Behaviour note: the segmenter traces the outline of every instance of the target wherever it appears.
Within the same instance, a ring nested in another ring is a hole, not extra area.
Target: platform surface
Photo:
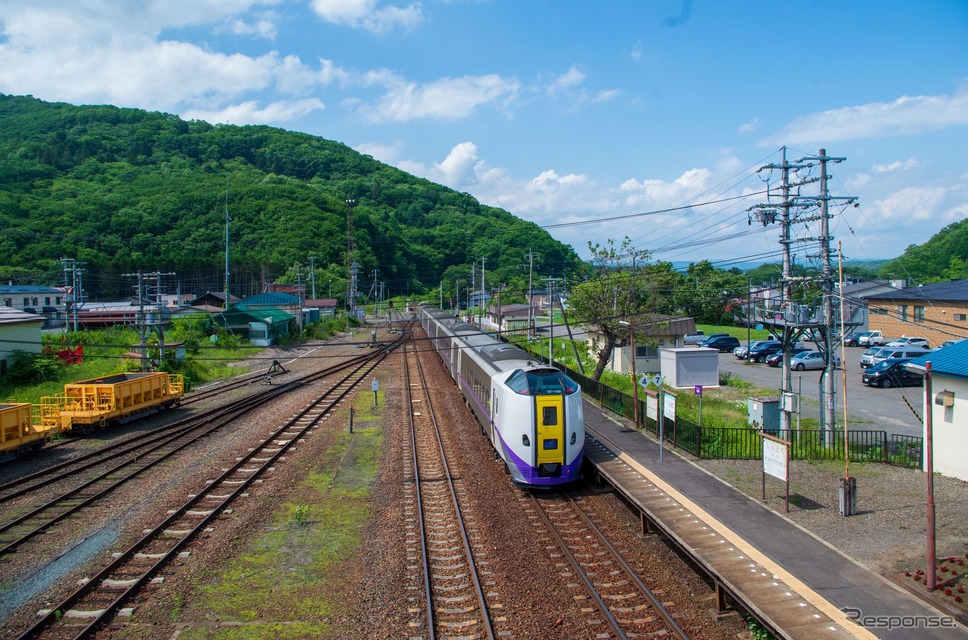
[[[853,638],[936,639],[968,638],[968,629],[837,550],[790,521],[665,448],[661,457],[657,441],[623,424],[586,399],[583,407],[586,425],[586,457],[651,518],[657,521],[731,591],[741,596],[756,613],[769,619],[789,638]],[[854,621],[864,619],[864,627]]]

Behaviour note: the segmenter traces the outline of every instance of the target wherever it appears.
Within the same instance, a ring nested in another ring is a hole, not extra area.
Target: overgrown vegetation
[[[97,331],[83,331],[54,336],[44,335],[44,347],[52,353],[32,354],[20,351],[6,376],[0,379],[0,399],[36,403],[44,396],[52,396],[60,393],[66,383],[96,378],[127,371],[141,370],[142,359],[130,351],[141,339],[133,329],[119,326]],[[249,346],[244,339],[208,322],[205,317],[175,318],[165,334],[166,345],[184,344],[186,360],[177,360],[173,349],[169,348],[162,359],[158,336],[153,334],[146,340],[148,361],[154,369],[183,375],[188,389],[203,383],[244,373],[249,367],[240,363],[262,347]],[[343,317],[323,319],[306,327],[302,333],[291,337],[292,342],[306,340],[324,340],[347,328],[347,319]],[[52,352],[80,345],[83,350],[83,362],[76,364],[65,364]]]

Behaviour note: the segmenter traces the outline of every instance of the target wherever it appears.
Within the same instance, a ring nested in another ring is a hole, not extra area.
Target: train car
[[[33,415],[33,405],[29,403],[5,403],[0,405],[0,459],[11,457],[30,449],[43,447],[53,434],[52,430],[43,428]]]
[[[184,393],[183,375],[160,372],[135,372],[119,374],[67,384],[61,394],[42,398],[40,405],[40,421],[43,428],[65,431],[76,429],[86,431],[115,422],[125,422],[145,412],[178,405]]]
[[[526,487],[550,487],[579,479],[584,449],[584,427],[580,386],[556,369],[534,361],[525,351],[497,339],[445,312],[427,305],[420,305],[417,310],[418,319],[481,426],[482,431],[506,466],[515,484]]]

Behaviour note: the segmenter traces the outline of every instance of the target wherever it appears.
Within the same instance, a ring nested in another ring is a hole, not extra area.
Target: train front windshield
[[[507,385],[514,391],[522,395],[538,396],[543,395],[569,395],[578,391],[578,384],[557,370],[552,369],[526,371],[516,370],[507,380]]]

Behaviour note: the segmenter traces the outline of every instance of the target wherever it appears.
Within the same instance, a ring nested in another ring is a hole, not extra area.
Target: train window
[[[514,371],[510,377],[506,381],[507,386],[513,391],[523,395],[527,395],[530,393],[529,389],[528,378],[523,370],[518,369]]]
[[[533,370],[526,373],[522,370],[516,370],[505,382],[513,391],[522,395],[546,395],[569,394],[575,393],[578,389],[578,385],[573,381],[556,370],[548,369],[546,370]]]
[[[554,426],[558,424],[558,414],[557,407],[553,406],[543,407],[542,426]]]

